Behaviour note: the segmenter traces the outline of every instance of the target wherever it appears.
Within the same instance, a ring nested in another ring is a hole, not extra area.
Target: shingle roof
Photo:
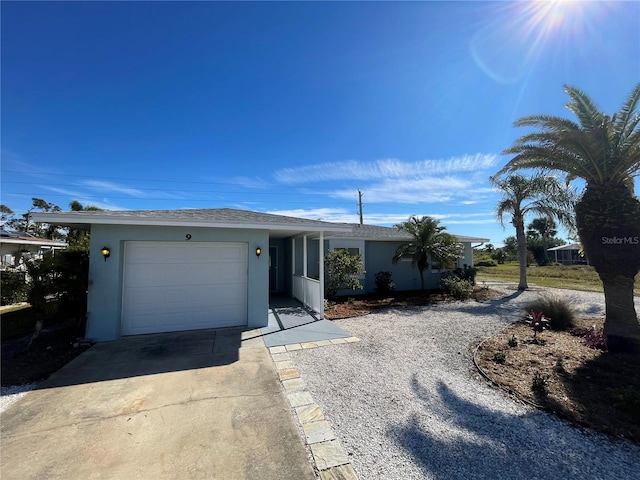
[[[311,224],[324,225],[330,224],[328,222],[278,215],[253,211],[225,208],[218,208],[214,209],[190,209],[168,210],[114,210],[71,212],[58,212],[57,215],[72,218],[79,215],[98,218],[106,217],[152,219],[183,220],[198,220],[214,222],[247,223],[270,224],[276,223],[278,224],[307,225]]]
[[[350,232],[343,232],[331,233],[328,237],[335,238],[354,238],[370,240],[387,241],[409,241],[413,239],[413,236],[406,232],[395,227],[391,227],[371,225],[350,224],[354,229]],[[489,241],[489,239],[458,235],[453,234],[459,241],[476,243]]]
[[[393,240],[402,241],[411,240],[413,237],[406,232],[393,227],[389,227],[372,225],[348,224],[354,228],[351,232],[344,232],[332,233],[330,237],[351,238],[360,238],[370,240],[384,240],[388,241]]]
[[[225,208],[211,209],[153,210],[93,211],[42,213],[32,213],[33,221],[72,226],[98,224],[157,225],[183,225],[211,227],[267,229],[284,231],[289,230],[293,233],[297,231],[332,231],[351,230],[349,225],[245,210]]]
[[[202,226],[244,228],[261,228],[285,231],[292,234],[294,230],[327,231],[327,237],[354,238],[383,241],[407,241],[413,238],[410,234],[393,227],[328,222],[253,211],[225,208],[210,209],[152,210],[94,211],[42,213],[33,213],[31,218],[35,221],[71,226],[95,224],[163,225],[176,225],[180,224]],[[488,239],[455,235],[461,242],[488,242]]]

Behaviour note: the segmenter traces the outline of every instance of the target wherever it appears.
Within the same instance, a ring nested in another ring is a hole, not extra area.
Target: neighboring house
[[[33,221],[91,230],[87,337],[95,341],[113,340],[125,335],[234,326],[256,328],[268,326],[269,293],[284,293],[301,301],[323,318],[324,304],[323,258],[326,251],[333,248],[362,248],[368,273],[364,281],[368,291],[373,290],[374,274],[381,270],[392,270],[399,289],[415,289],[419,284],[416,270],[411,268],[411,262],[402,262],[397,266],[390,265],[396,246],[409,239],[394,228],[331,223],[250,211],[223,208],[217,209],[138,211],[96,211],[32,213]],[[459,236],[465,248],[465,259],[459,263],[472,265],[471,243],[487,240]]]
[[[332,234],[327,234],[325,241],[325,251],[344,247],[353,253],[361,253],[366,273],[360,280],[364,288],[363,293],[375,292],[375,274],[381,271],[390,271],[397,290],[415,290],[420,288],[419,270],[413,266],[410,258],[400,260],[397,265],[393,265],[392,259],[399,245],[413,241],[413,237],[408,233],[393,227],[352,224],[352,232],[343,232]],[[458,260],[456,267],[473,266],[473,260],[472,243],[482,244],[490,239],[454,235],[463,246],[463,257]],[[435,264],[429,258],[429,267],[425,274],[425,289],[438,288],[442,271],[439,265]]]
[[[41,258],[46,254],[55,254],[56,251],[66,248],[68,244],[61,241],[38,238],[32,235],[22,232],[16,232],[0,230],[0,257],[2,270],[13,269],[24,270],[24,260],[29,259],[37,259]]]
[[[552,252],[555,262],[565,265],[590,265],[585,254],[580,252],[582,248],[580,244],[575,243],[573,244],[563,245],[547,249],[548,252]]]

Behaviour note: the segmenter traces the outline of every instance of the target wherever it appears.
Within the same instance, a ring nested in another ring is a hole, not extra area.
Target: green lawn
[[[539,286],[601,292],[603,291],[602,283],[592,266],[555,266],[531,266],[527,268],[527,280],[529,284],[535,284]],[[478,267],[477,282],[490,281],[519,282],[519,268],[518,263],[507,263],[492,267]],[[634,294],[640,297],[640,275],[636,275]]]

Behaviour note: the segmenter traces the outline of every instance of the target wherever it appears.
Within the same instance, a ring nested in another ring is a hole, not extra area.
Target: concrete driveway
[[[1,479],[218,479],[303,480],[316,478],[264,342],[255,332],[227,329],[140,336],[95,345],[18,402],[2,415]]]

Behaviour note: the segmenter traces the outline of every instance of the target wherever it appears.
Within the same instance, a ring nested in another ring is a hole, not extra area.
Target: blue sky
[[[234,3],[212,2],[1,2],[1,100],[2,202],[19,214],[29,208],[32,196],[42,198],[67,210],[71,199],[109,209],[241,208],[332,221],[357,222],[357,189],[363,192],[365,223],[392,225],[414,214],[436,216],[453,233],[486,237],[496,244],[514,231],[502,229],[493,216],[498,197],[487,180],[509,159],[499,154],[524,132],[511,126],[515,119],[532,113],[569,116],[562,84],[575,85],[590,94],[605,112],[614,113],[640,78],[640,2],[292,2]]]

